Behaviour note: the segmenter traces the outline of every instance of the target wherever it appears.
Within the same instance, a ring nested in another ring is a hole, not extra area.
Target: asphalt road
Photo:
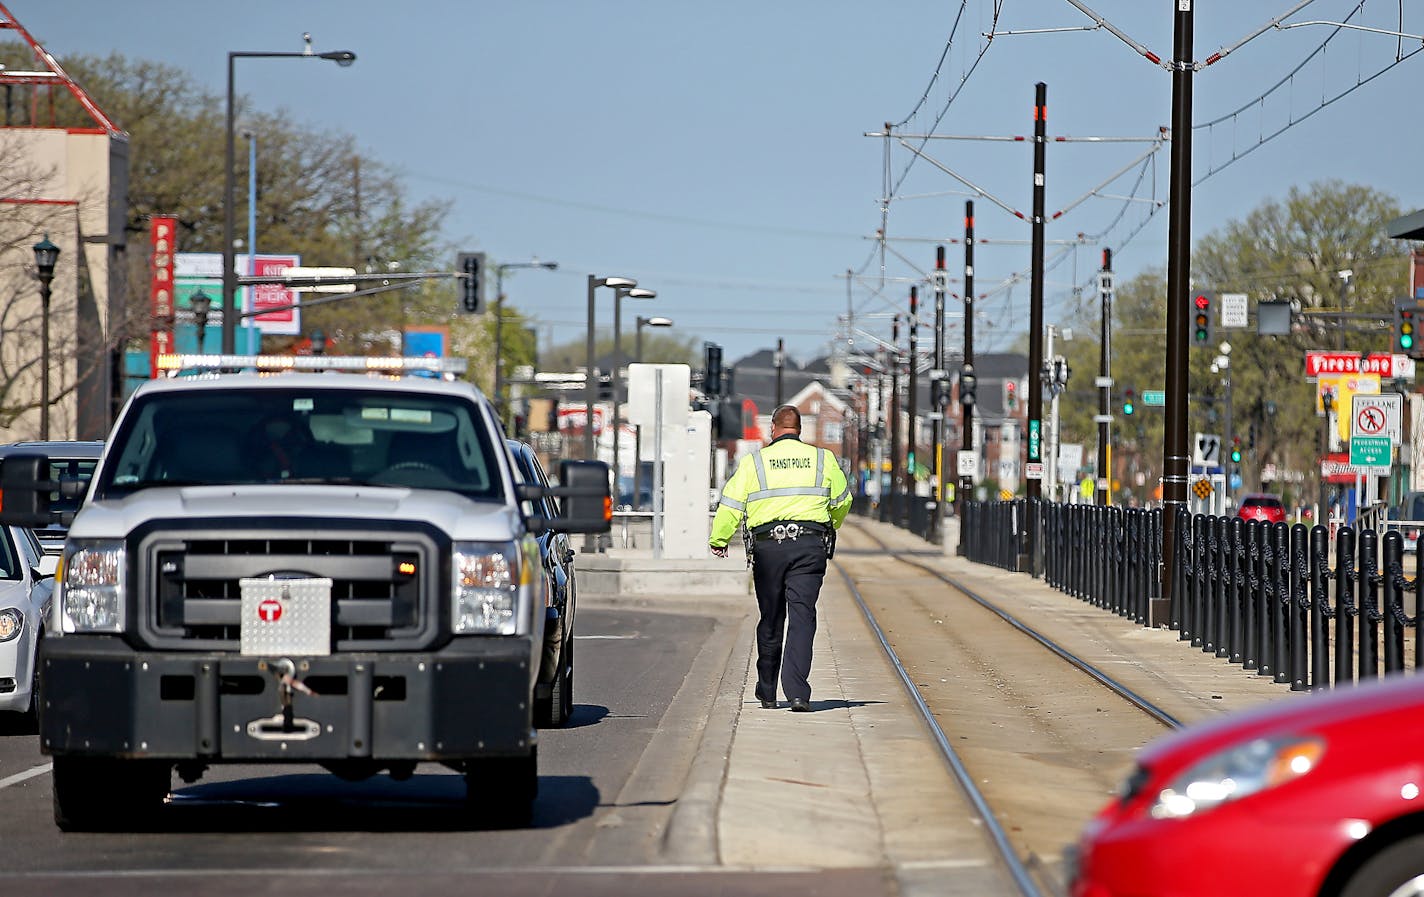
[[[0,889],[9,894],[152,894],[156,887],[195,895],[290,893],[293,887],[339,889],[343,894],[450,893],[548,894],[575,884],[580,894],[720,893],[862,893],[879,889],[875,872],[752,874],[659,866],[662,832],[699,739],[685,724],[659,726],[675,696],[702,695],[703,687],[682,688],[701,651],[723,650],[736,630],[734,618],[586,605],[579,616],[577,707],[567,729],[540,732],[540,793],[531,829],[473,831],[457,810],[464,789],[460,778],[438,766],[423,766],[405,783],[382,777],[355,783],[341,781],[316,767],[217,767],[197,784],[176,786],[158,831],[133,834],[63,834],[52,825],[50,780],[34,734],[0,734],[0,839],[6,854]],[[679,706],[678,713],[706,719],[700,708]]]

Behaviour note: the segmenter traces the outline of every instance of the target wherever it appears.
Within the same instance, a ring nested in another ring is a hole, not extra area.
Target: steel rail
[[[1024,861],[1020,859],[1007,834],[928,706],[892,647],[849,573],[841,563],[833,562],[918,711],[929,730],[945,762],[979,815],[989,836],[1023,897],[1049,897],[1033,879]]]

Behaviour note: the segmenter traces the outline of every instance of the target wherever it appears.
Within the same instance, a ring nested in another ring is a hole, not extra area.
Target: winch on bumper
[[[289,760],[317,762],[349,759],[451,761],[478,757],[527,755],[533,743],[530,703],[530,638],[457,639],[442,650],[420,653],[342,653],[313,657],[254,657],[223,653],[139,652],[116,635],[46,639],[41,647],[41,677],[45,685],[40,730],[42,751],[51,754],[226,762]],[[285,688],[281,682],[288,661],[298,688]]]

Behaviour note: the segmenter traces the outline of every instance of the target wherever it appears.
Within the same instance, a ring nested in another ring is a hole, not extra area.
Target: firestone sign
[[[1362,356],[1358,353],[1339,351],[1307,351],[1305,361],[1307,379],[1338,374],[1376,374],[1384,378],[1412,378],[1414,374],[1414,360],[1402,354],[1375,353]]]

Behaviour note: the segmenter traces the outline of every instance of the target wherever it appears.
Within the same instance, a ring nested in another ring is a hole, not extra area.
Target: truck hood
[[[428,522],[458,540],[505,541],[525,531],[517,509],[499,501],[478,502],[447,491],[393,487],[314,485],[285,485],[204,486],[145,489],[120,499],[92,501],[82,507],[69,529],[69,540],[122,538],[142,524],[158,519],[199,521],[217,519],[277,520],[282,518],[337,519],[344,521],[368,521],[377,525],[390,521]]]

